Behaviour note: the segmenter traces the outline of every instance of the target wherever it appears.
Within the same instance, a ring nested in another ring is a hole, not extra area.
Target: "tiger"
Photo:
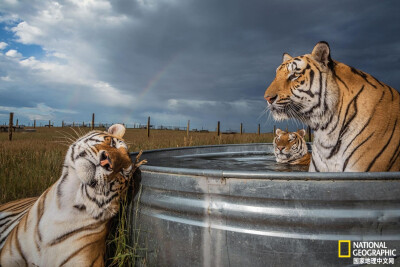
[[[304,137],[306,133],[304,129],[299,130],[296,132],[285,132],[278,128],[276,131],[276,135],[273,141],[274,150],[274,154],[278,163],[286,163],[296,165],[305,165],[309,166],[311,157],[311,153],[308,152],[308,148]]]
[[[291,57],[288,53],[283,53],[283,61],[276,71],[276,76],[265,92],[264,97],[275,120],[282,120],[290,118],[298,119],[311,127],[314,132],[314,141],[312,147],[312,157],[309,169],[310,172],[363,172],[400,171],[400,97],[399,92],[368,74],[332,59],[329,44],[324,40],[315,45],[311,53],[296,57]]]
[[[119,200],[126,193],[129,180],[133,173],[144,161],[138,162],[138,156],[134,163],[130,158],[127,146],[122,138],[125,133],[125,127],[120,124],[113,124],[107,132],[97,131],[92,131],[76,140],[68,149],[62,168],[61,177],[38,198],[25,199],[20,202],[16,201],[0,206],[0,225],[9,223],[6,218],[14,218],[14,226],[10,225],[5,231],[0,232],[0,240],[5,240],[0,251],[0,266],[104,266],[104,260],[106,241],[111,219],[119,210]],[[19,207],[22,217],[14,217]]]

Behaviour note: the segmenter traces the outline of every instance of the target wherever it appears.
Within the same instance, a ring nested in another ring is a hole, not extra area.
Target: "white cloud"
[[[131,106],[134,100],[134,99],[131,95],[125,94],[124,94],[120,92],[109,84],[105,82],[96,82],[93,86],[93,94],[98,102],[101,103],[106,106],[119,106],[119,107],[123,106],[127,107]]]
[[[16,40],[24,44],[33,44],[38,42],[38,40],[44,36],[44,34],[40,28],[33,26],[29,25],[27,22],[23,21],[16,26],[11,29],[19,39]]]
[[[78,66],[61,64],[54,62],[48,62],[37,60],[34,56],[20,61],[20,65],[33,71],[34,71],[35,75],[40,75],[43,81],[54,83],[60,83],[64,85],[68,85],[84,87],[85,89],[89,89],[89,93],[90,97],[86,100],[89,103],[100,103],[106,106],[129,107],[135,99],[131,95],[121,92],[110,84],[103,81],[90,78],[92,75]]]
[[[1,80],[8,82],[12,81],[13,80],[9,77],[11,76],[2,76],[4,77],[0,77]]]
[[[57,68],[58,66],[58,64],[54,63],[40,62],[42,61],[36,60],[36,58],[32,56],[28,58],[21,60],[20,63],[22,66],[27,67],[34,69],[46,71],[49,71]]]
[[[106,62],[103,52],[97,44],[99,37],[107,39],[107,32],[111,31],[122,26],[128,19],[127,15],[115,13],[110,2],[102,0],[98,1],[85,1],[77,0],[65,2],[55,2],[46,0],[30,4],[31,12],[25,12],[21,5],[15,12],[21,14],[17,19],[10,15],[9,21],[20,21],[16,26],[7,28],[16,36],[16,41],[26,45],[40,45],[46,54],[40,57],[32,56],[25,58],[16,49],[11,49],[5,54],[10,58],[19,59],[20,73],[25,75],[26,82],[34,84],[38,87],[42,84],[44,88],[52,88],[57,91],[65,91],[65,95],[69,95],[73,91],[80,90],[87,105],[100,103],[110,107],[129,107],[135,99],[132,95],[122,90],[103,77],[103,73],[98,71],[98,67],[103,67]],[[5,82],[14,75],[4,75],[0,80]],[[18,73],[18,66],[13,66],[14,71]],[[11,60],[8,64],[14,64]],[[43,95],[47,95],[45,91]]]
[[[56,113],[71,114],[77,114],[78,112],[71,110],[58,109],[50,107],[42,103],[38,103],[35,107],[18,107],[4,106],[0,106],[0,111],[13,112],[17,115],[19,116],[26,117],[31,120],[51,120],[55,118],[56,117]]]
[[[63,59],[67,59],[67,56],[65,54],[57,52],[54,52],[50,54],[52,56]]]
[[[0,16],[0,22],[4,23],[8,23],[17,21],[19,20],[19,16],[17,14],[13,13],[2,13],[2,16]],[[19,0],[15,0],[15,2],[17,1]],[[7,27],[6,28],[7,30]]]
[[[12,49],[11,49],[9,50],[5,53],[6,56],[14,58],[21,58],[22,56],[23,55],[16,50]]]
[[[3,0],[8,4],[13,5],[17,5],[18,4],[18,0]]]
[[[8,44],[4,42],[0,42],[0,50],[4,50],[8,45]]]

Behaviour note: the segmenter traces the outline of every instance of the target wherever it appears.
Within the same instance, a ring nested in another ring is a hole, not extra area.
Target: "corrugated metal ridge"
[[[179,168],[152,166],[141,165],[141,171],[146,172],[166,173],[183,175],[200,176],[223,178],[254,179],[288,180],[361,180],[398,180],[400,183],[400,172],[332,172],[320,173],[298,172],[274,172],[240,171],[207,170],[201,169]]]

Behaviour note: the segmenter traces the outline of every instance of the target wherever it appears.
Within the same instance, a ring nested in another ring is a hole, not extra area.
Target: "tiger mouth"
[[[275,120],[280,121],[285,120],[291,118],[297,119],[305,123],[309,123],[307,121],[309,116],[302,111],[303,107],[302,104],[293,102],[289,102],[285,101],[284,103],[278,103],[268,104],[269,109],[273,116]]]
[[[284,154],[283,152],[279,152],[276,156],[279,158],[282,158],[287,159],[291,156],[288,154]]]
[[[286,114],[287,112],[287,110],[291,109],[291,102],[287,101],[283,101],[285,102],[275,102],[271,104],[268,103],[268,106],[271,112],[283,114]]]

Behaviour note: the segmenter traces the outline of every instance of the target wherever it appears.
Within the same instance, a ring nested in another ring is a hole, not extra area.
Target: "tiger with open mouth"
[[[0,266],[104,266],[105,243],[108,232],[109,220],[119,211],[119,200],[127,190],[129,180],[136,168],[145,162],[132,161],[129,155],[127,146],[122,138],[125,132],[124,126],[116,124],[109,128],[108,132],[92,131],[75,141],[69,148],[66,155],[60,179],[43,193],[39,198],[32,198],[14,201],[0,206]]]

